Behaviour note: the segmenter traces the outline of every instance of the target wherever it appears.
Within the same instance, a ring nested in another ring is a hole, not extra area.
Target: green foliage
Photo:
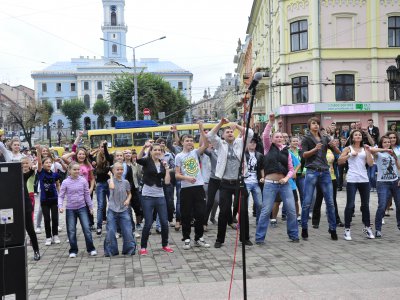
[[[54,111],[53,105],[49,102],[48,101],[44,101],[42,104],[41,110],[42,114],[42,121],[43,125],[47,125],[50,121],[53,113]]]
[[[93,113],[99,117],[98,119],[99,121],[99,129],[100,129],[104,128],[105,124],[105,118],[104,118],[110,111],[110,106],[108,102],[103,99],[98,99],[95,103],[93,107]]]
[[[72,131],[76,133],[76,130],[81,129],[80,125],[81,125],[79,121],[81,117],[83,114],[87,109],[83,101],[79,99],[70,99],[72,100],[67,100],[62,103],[61,109],[62,113],[68,118],[71,123],[71,127]]]
[[[180,112],[173,115],[165,120],[168,123],[181,123],[186,111],[182,108],[188,107],[188,102],[185,96],[178,90],[174,90],[167,81],[164,80],[161,76],[150,73],[140,73],[137,78],[138,84],[139,112],[139,118],[143,119],[143,108],[149,108],[151,112],[151,117],[154,121],[158,119],[158,112],[165,112],[166,116],[180,110]],[[132,99],[134,92],[134,86],[133,75],[125,73],[115,79],[116,80],[111,84],[109,92],[111,103],[111,107],[115,109],[116,113],[122,116],[126,120],[130,120],[134,119],[135,111]]]

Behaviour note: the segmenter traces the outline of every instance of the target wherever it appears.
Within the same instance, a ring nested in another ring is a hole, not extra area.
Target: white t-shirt
[[[346,180],[347,178],[347,182],[356,183],[370,182],[369,181],[366,165],[366,153],[363,147],[358,154],[358,155],[353,156],[349,157],[348,162],[348,170]],[[349,147],[351,151],[352,152],[356,152],[351,145]]]
[[[249,152],[249,159],[247,164],[248,170],[248,177],[243,181],[248,184],[253,183],[258,183],[257,174],[257,159],[255,153],[256,152]]]

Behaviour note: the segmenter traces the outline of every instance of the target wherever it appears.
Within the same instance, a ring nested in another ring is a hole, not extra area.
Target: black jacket
[[[143,177],[142,179],[143,183],[149,186],[153,186],[155,185],[158,187],[162,187],[166,173],[165,167],[163,165],[160,159],[160,173],[157,172],[157,169],[153,160],[150,156],[147,156],[147,157],[139,159],[136,161],[138,164],[143,166]]]
[[[269,151],[266,156],[265,154],[264,163],[264,169],[265,175],[271,174],[274,173],[278,173],[282,174],[286,176],[287,175],[289,171],[288,162],[289,161],[288,154],[289,156],[288,148],[286,147],[281,150],[274,144],[272,143]]]

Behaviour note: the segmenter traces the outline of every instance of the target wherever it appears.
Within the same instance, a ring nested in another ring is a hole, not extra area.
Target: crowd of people
[[[195,137],[188,134],[178,136],[176,126],[172,126],[167,139],[148,139],[139,153],[134,150],[109,152],[107,141],[102,141],[97,149],[87,149],[81,145],[82,131],[78,135],[70,152],[66,151],[62,157],[55,157],[47,146],[36,145],[34,149],[22,151],[19,139],[0,142],[2,160],[8,162],[21,162],[24,181],[25,223],[34,253],[34,259],[39,261],[40,255],[37,234],[41,234],[41,223],[43,217],[45,230],[45,246],[61,243],[58,235],[60,214],[65,213],[67,234],[70,246],[69,257],[74,258],[78,255],[77,222],[79,218],[89,256],[97,256],[92,235],[102,236],[105,226],[104,253],[106,257],[119,255],[117,239],[123,237],[122,255],[134,255],[137,250],[136,239],[140,239],[139,255],[149,255],[148,240],[154,223],[161,238],[162,250],[168,253],[174,252],[169,243],[169,228],[182,232],[183,250],[189,250],[192,246],[206,248],[211,246],[204,236],[210,222],[218,226],[214,248],[224,246],[227,228],[237,229],[238,218],[245,230],[241,230],[240,241],[252,247],[249,227],[248,206],[250,195],[253,201],[253,215],[256,219],[255,244],[264,245],[269,226],[276,227],[280,205],[283,201],[282,217],[287,223],[287,234],[290,241],[297,243],[300,236],[305,240],[309,238],[308,224],[310,219],[314,228],[319,228],[322,200],[325,200],[328,223],[328,231],[332,240],[338,240],[337,227],[344,227],[343,238],[351,241],[351,225],[355,210],[355,199],[357,190],[360,196],[363,228],[362,233],[368,239],[381,238],[385,215],[389,215],[393,199],[396,206],[397,227],[400,231],[400,188],[399,184],[400,154],[400,138],[394,130],[382,135],[371,119],[365,129],[359,121],[339,129],[334,122],[329,128],[320,128],[320,119],[313,117],[308,120],[308,132],[303,136],[290,136],[282,130],[281,121],[271,114],[262,134],[257,126],[248,129],[247,141],[244,140],[246,128],[223,118],[209,131],[204,130],[202,122],[198,122],[200,137],[199,148],[195,147]],[[370,218],[370,192],[377,191],[378,199],[374,231]],[[339,212],[336,193],[346,187],[346,206],[344,212]],[[35,196],[38,192],[40,203],[35,223],[34,215]],[[244,220],[239,219],[239,210],[244,210]],[[241,167],[242,150],[245,159]],[[195,238],[190,238],[193,226]],[[98,205],[94,207],[94,193]]]

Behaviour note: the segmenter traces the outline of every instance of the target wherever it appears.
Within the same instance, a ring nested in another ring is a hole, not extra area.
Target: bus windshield
[[[98,148],[101,142],[103,141],[107,141],[108,143],[107,147],[111,147],[112,143],[112,138],[111,134],[105,134],[101,135],[94,135],[90,136],[90,143],[91,149],[93,149]]]

